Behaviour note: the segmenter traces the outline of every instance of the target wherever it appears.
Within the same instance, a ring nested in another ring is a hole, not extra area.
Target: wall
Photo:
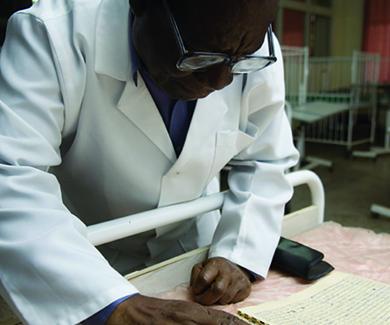
[[[363,49],[368,52],[381,54],[380,83],[390,83],[390,0],[371,0],[366,3],[365,13],[366,17],[365,22],[364,40]]]
[[[362,39],[364,23],[364,0],[333,0],[332,16],[331,55],[338,56],[350,56],[354,50],[361,50],[362,46]]]

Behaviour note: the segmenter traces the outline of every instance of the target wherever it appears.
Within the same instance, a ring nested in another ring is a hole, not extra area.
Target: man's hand
[[[221,305],[239,302],[246,298],[250,294],[251,286],[248,275],[240,267],[224,258],[219,257],[209,259],[202,263],[197,264],[193,267],[192,272],[190,285],[196,301],[204,305],[221,304]]]
[[[247,323],[227,313],[202,306],[196,303],[176,300],[166,300],[148,297],[141,295],[136,295],[126,300],[118,306],[108,320],[107,325],[180,325],[230,325],[246,325]]]

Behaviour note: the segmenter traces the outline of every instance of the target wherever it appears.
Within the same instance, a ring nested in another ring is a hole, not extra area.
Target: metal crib
[[[351,57],[333,57],[313,58],[309,59],[309,70],[307,102],[312,104],[310,109],[326,111],[330,109],[329,116],[311,124],[306,131],[306,141],[342,145],[350,152],[353,146],[374,141],[376,116],[376,88],[379,78],[379,72],[380,56],[376,54],[369,54],[355,51]]]

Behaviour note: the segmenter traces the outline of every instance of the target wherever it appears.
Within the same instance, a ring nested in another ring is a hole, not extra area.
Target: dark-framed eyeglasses
[[[194,72],[206,69],[214,65],[223,64],[229,65],[233,74],[245,74],[263,69],[277,61],[277,58],[275,57],[273,40],[272,29],[270,24],[267,30],[267,36],[269,51],[269,56],[246,55],[238,58],[234,58],[225,53],[197,51],[190,51],[186,49],[177,24],[168,4],[167,0],[162,0],[168,16],[170,24],[175,36],[176,42],[180,52],[180,57],[176,64],[177,69],[184,72]]]

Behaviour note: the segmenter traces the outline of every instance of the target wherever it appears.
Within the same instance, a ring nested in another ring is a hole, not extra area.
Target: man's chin
[[[167,92],[170,96],[171,97],[175,99],[189,101],[200,99],[207,97],[208,95],[214,91],[215,90],[196,91],[192,92],[184,91],[175,90],[177,91],[171,91]]]
[[[184,100],[188,101],[191,100],[195,100],[207,97],[211,93],[215,90],[214,89],[207,87],[203,85],[199,85],[199,83],[194,83],[193,81],[186,78],[180,79],[168,78],[166,81],[160,84],[161,89],[165,91],[171,98],[179,100]]]

